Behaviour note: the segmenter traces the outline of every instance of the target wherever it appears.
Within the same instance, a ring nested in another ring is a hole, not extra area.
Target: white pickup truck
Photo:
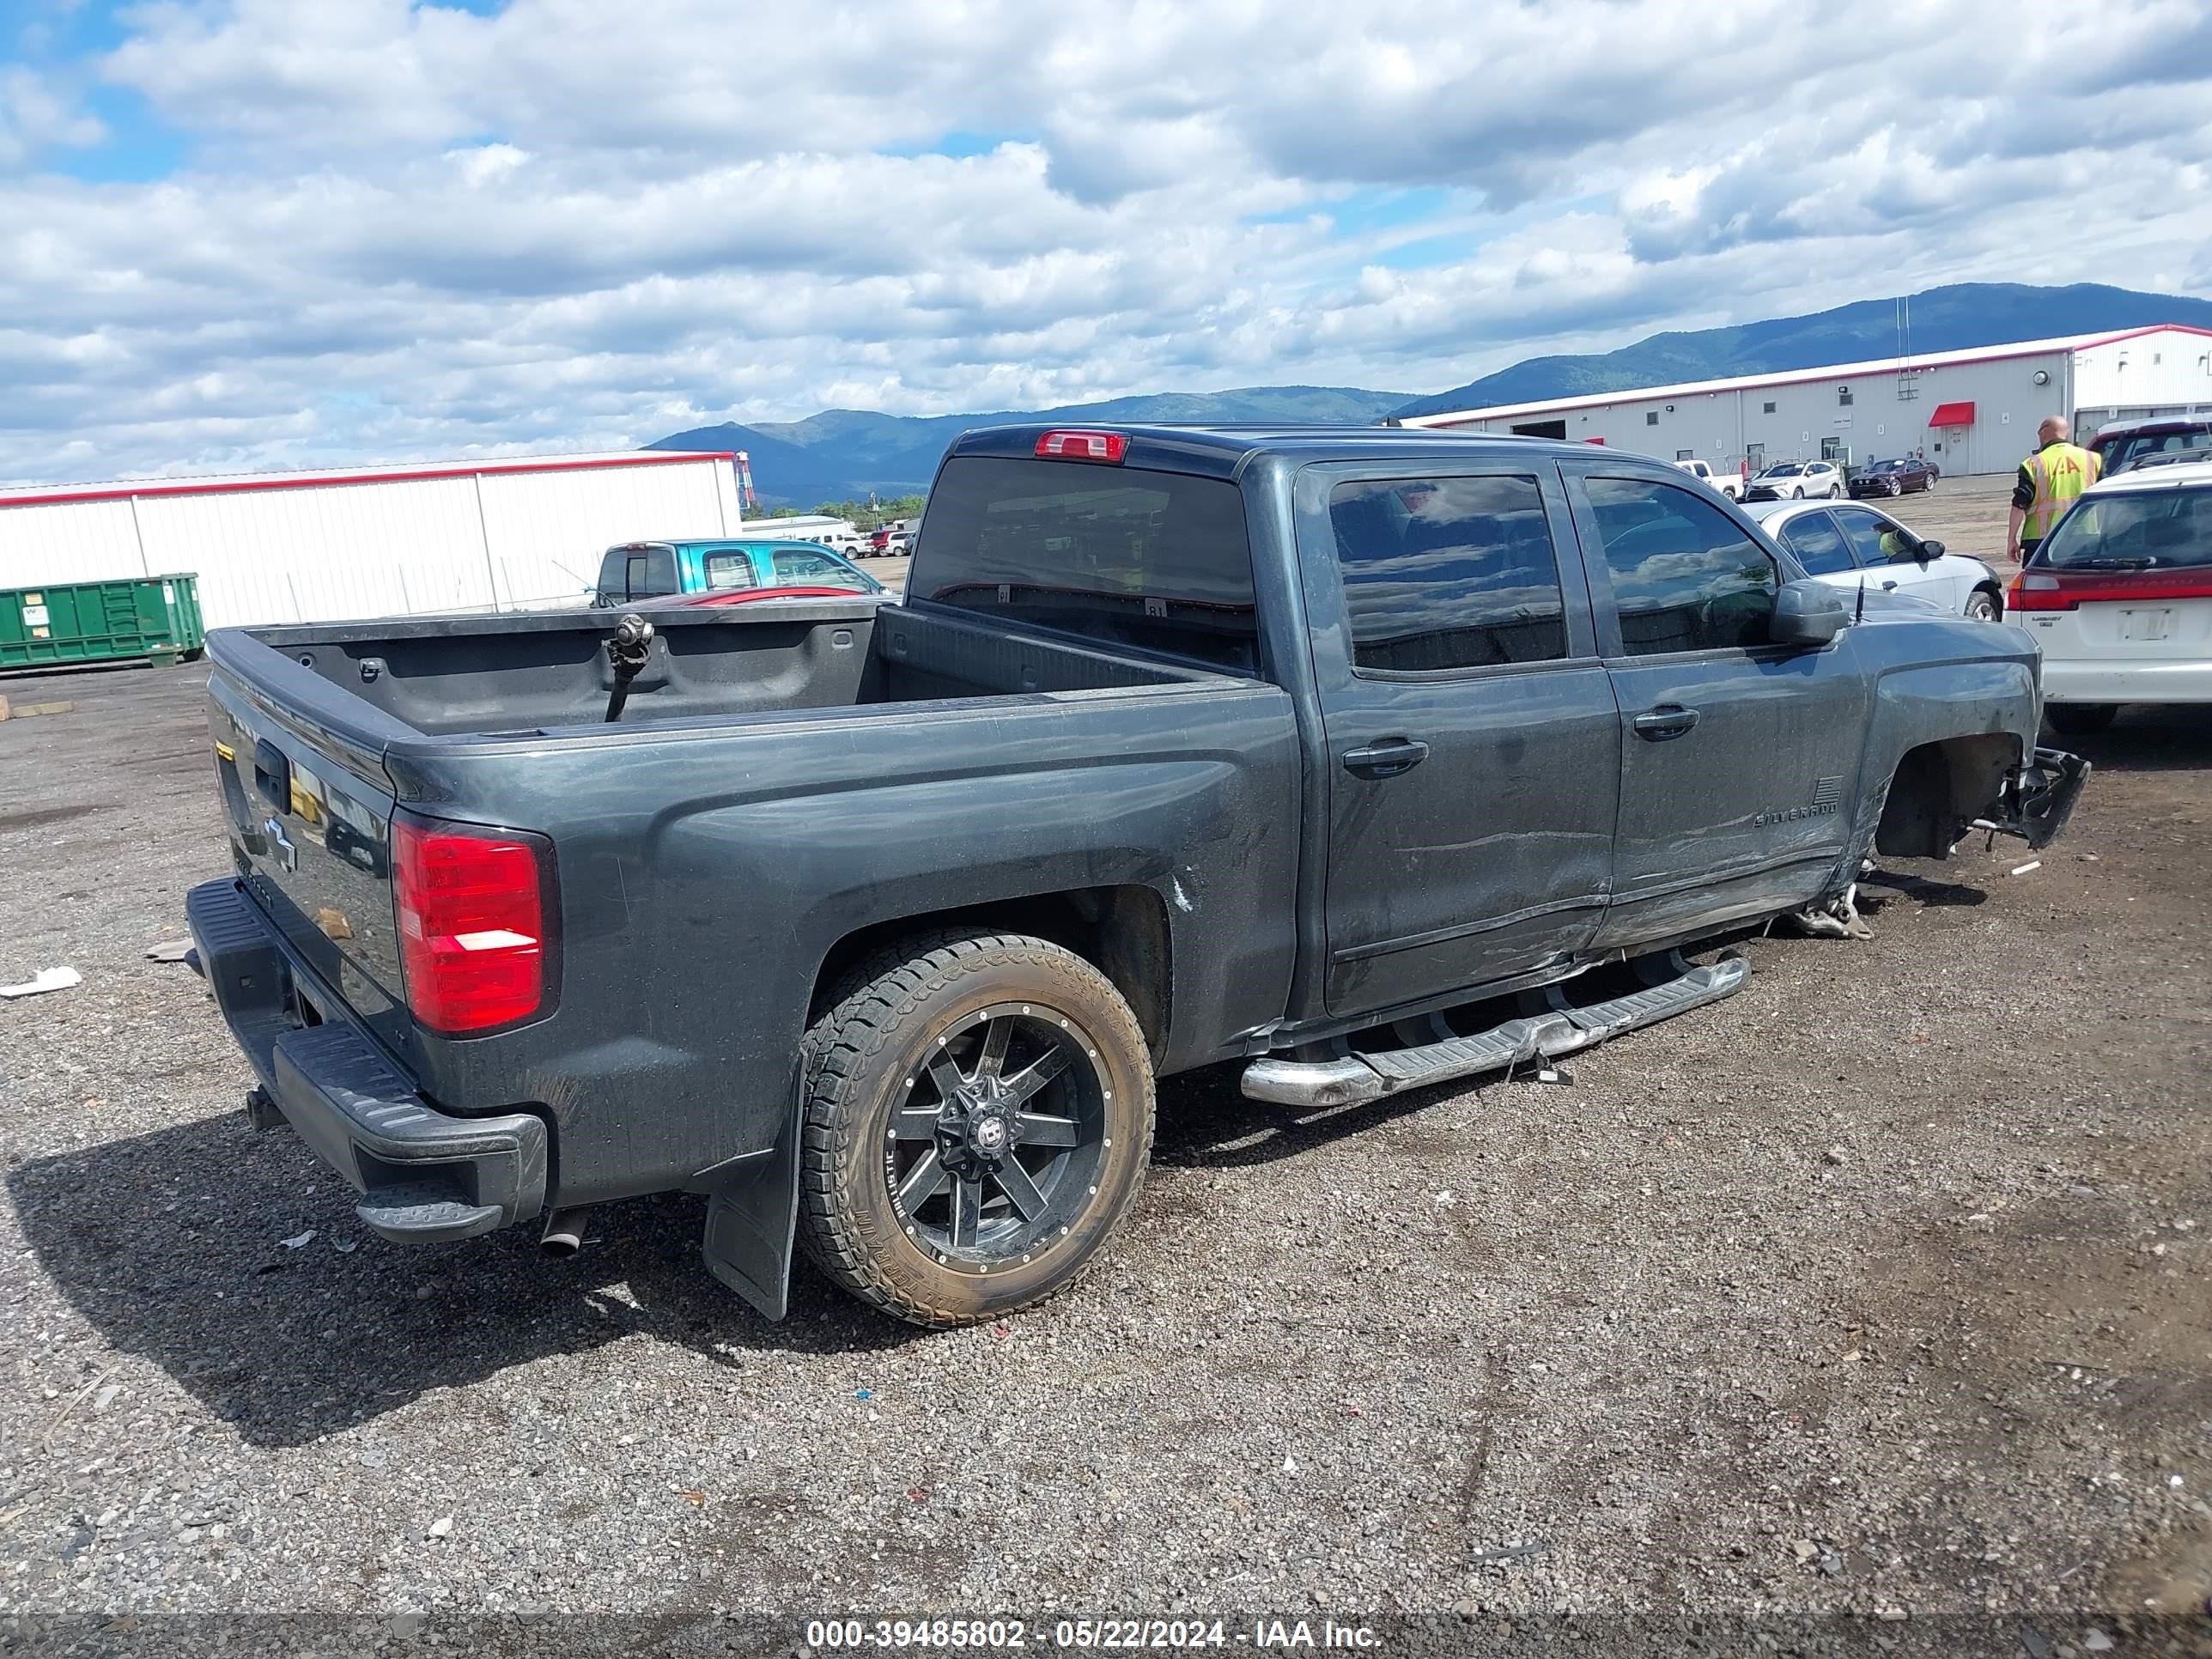
[[[1674,461],[1674,465],[1698,478],[1731,500],[1741,500],[1743,491],[1743,483],[1740,474],[1733,472],[1717,472],[1705,461],[1693,459]]]

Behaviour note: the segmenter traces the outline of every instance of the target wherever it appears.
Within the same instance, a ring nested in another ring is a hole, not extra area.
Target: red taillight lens
[[[537,1013],[545,1000],[544,865],[536,839],[395,817],[392,839],[395,904],[408,1002],[417,1020],[432,1030],[448,1034],[475,1032],[511,1024]]]
[[[1059,430],[1044,433],[1037,440],[1035,453],[1037,458],[1087,461],[1116,465],[1123,463],[1128,441],[1124,434],[1085,430]]]
[[[2043,568],[2028,568],[2014,578],[2008,593],[2008,608],[2014,611],[2063,611],[2077,610],[2084,603],[2124,603],[2150,604],[2212,598],[2212,567],[2191,567],[2178,570],[2052,572]]]

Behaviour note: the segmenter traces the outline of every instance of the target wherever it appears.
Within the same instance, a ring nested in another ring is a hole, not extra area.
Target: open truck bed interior
[[[641,611],[656,629],[647,665],[631,684],[620,722],[634,726],[807,710],[1200,684],[1221,678],[1208,671],[1134,659],[932,611],[836,600],[702,613],[678,608]],[[258,657],[248,640],[349,694],[411,732],[433,737],[536,734],[603,724],[615,678],[605,647],[618,619],[613,611],[313,624],[238,630],[233,649]],[[252,665],[264,672],[284,665],[264,657]]]

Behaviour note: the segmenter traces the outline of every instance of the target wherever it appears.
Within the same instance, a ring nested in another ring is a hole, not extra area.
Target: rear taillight
[[[538,837],[399,817],[393,820],[392,842],[395,904],[408,1002],[417,1021],[447,1035],[477,1032],[513,1024],[538,1013],[545,1002],[547,857]]]
[[[1086,461],[1118,465],[1122,464],[1127,452],[1127,436],[1119,433],[1086,430],[1055,430],[1041,434],[1034,450],[1036,458]]]
[[[2008,612],[2056,611],[2071,608],[2061,599],[2057,578],[2039,572],[2024,571],[2014,577],[2008,588],[2006,603]]]
[[[2194,567],[2183,570],[2054,572],[2039,567],[2026,569],[2014,578],[2008,590],[2008,608],[2013,611],[2069,611],[2086,603],[2153,604],[2212,598],[2212,567]]]

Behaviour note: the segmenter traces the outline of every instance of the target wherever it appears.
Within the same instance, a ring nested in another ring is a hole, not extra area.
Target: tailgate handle
[[[264,798],[281,811],[288,810],[290,805],[290,763],[282,750],[268,739],[257,741],[254,750],[254,774],[256,787]]]

